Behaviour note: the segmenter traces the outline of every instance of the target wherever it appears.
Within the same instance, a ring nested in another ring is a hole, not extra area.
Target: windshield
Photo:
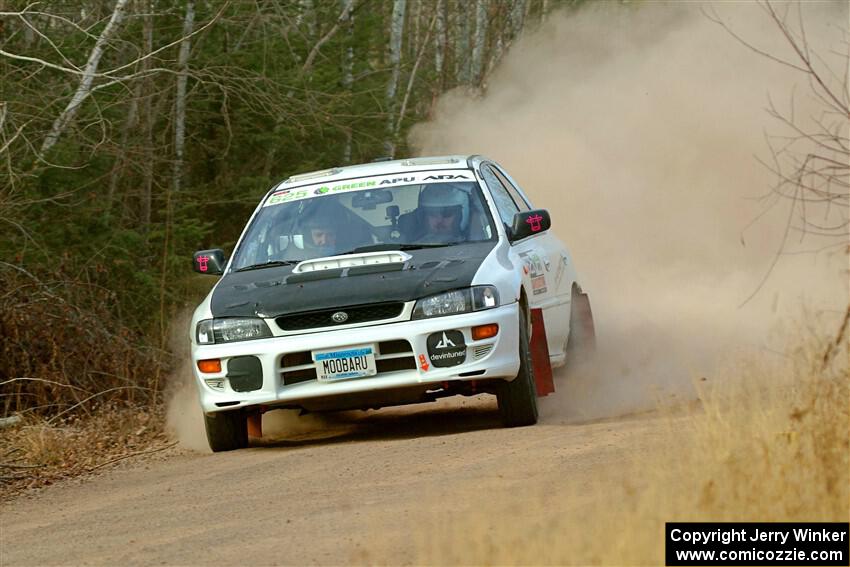
[[[264,265],[275,265],[328,256],[370,251],[454,245],[458,243],[490,240],[496,235],[491,218],[483,200],[480,189],[471,172],[459,170],[444,172],[423,172],[348,180],[329,184],[321,184],[276,190],[268,196],[235,253],[233,269],[237,270]]]

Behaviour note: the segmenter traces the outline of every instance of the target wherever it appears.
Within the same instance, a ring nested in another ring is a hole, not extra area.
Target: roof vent
[[[406,166],[424,166],[459,163],[460,160],[456,158],[446,157],[427,157],[425,158],[420,158],[408,159],[401,162],[401,165]]]
[[[311,179],[335,175],[343,171],[339,168],[332,168],[328,169],[312,172],[291,176],[283,183],[290,183],[303,181]]]

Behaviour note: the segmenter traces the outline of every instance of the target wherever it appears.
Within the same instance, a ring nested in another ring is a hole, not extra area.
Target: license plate
[[[376,375],[375,350],[373,345],[360,345],[337,350],[321,351],[314,351],[313,355],[318,381],[332,381],[345,379],[358,378]]]

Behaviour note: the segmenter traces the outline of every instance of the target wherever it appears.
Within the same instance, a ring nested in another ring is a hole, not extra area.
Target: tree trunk
[[[438,90],[441,92],[444,84],[443,77],[443,71],[447,41],[446,18],[446,14],[441,1],[439,1],[437,7],[436,20],[435,53],[435,69],[438,80]]]
[[[394,133],[394,139],[397,140],[399,135],[404,117],[413,87],[415,79],[432,32],[438,16],[436,12],[430,22],[424,38],[417,52],[414,66],[410,74],[398,118],[396,122]],[[439,11],[442,0],[438,0],[437,9]]]
[[[420,21],[422,14],[422,8],[423,0],[414,0],[414,11],[411,17],[413,24],[413,34],[412,41],[409,41],[408,54],[409,57],[415,59],[417,53],[416,49],[419,44],[420,34]]]
[[[492,72],[499,62],[504,54],[505,50],[505,45],[501,35],[497,39],[487,65],[480,82],[480,86],[485,87],[487,78]]]
[[[175,104],[175,158],[173,170],[173,187],[175,192],[180,192],[183,174],[185,135],[186,94],[188,78],[188,65],[191,41],[190,37],[194,24],[194,0],[187,0],[183,29],[183,35],[178,56],[178,71]]]
[[[394,157],[395,153],[394,125],[396,98],[396,94],[400,73],[401,51],[404,27],[406,0],[394,0],[394,4],[391,19],[391,29],[389,49],[389,59],[392,69],[391,76],[386,89],[386,101],[387,117],[386,138],[384,144],[384,148],[388,157]]]
[[[143,177],[140,222],[143,231],[148,231],[151,219],[154,156],[153,131],[155,116],[152,109],[153,87],[153,79],[146,73],[150,68],[150,58],[145,58],[143,62],[143,68],[145,72],[142,107],[144,116],[143,129],[143,161],[142,165]],[[147,13],[143,23],[144,47],[146,54],[153,51],[153,27],[151,1],[147,0]]]
[[[309,71],[322,46],[334,36],[339,30],[341,25],[349,21],[355,4],[354,0],[342,0],[342,12],[333,26],[313,47],[300,71],[302,75]]]
[[[476,7],[476,30],[472,52],[471,79],[474,85],[479,86],[482,79],[484,52],[486,47],[487,27],[487,11],[489,0],[477,0]]]
[[[456,27],[454,52],[456,67],[456,78],[458,83],[466,85],[470,82],[471,59],[469,55],[470,41],[469,9],[469,5],[465,2],[462,2],[457,5],[457,9],[455,15],[455,27]]]
[[[308,40],[312,41],[315,37],[317,33],[316,26],[316,14],[313,0],[300,0],[299,5],[299,12],[296,21],[296,27],[306,26],[307,30]]]
[[[526,0],[514,0],[514,1],[510,15],[511,33],[511,39],[517,38],[523,27],[526,10]]]
[[[352,99],[354,51],[353,43],[354,17],[352,14],[348,19],[346,30],[346,44],[343,57],[342,84],[348,98],[349,113],[351,113]],[[352,154],[352,131],[350,119],[345,129],[345,140],[342,155],[342,164],[348,164],[351,162]],[[344,11],[348,5],[349,13],[354,0],[339,0]]]
[[[90,94],[99,63],[107,42],[112,38],[124,17],[125,8],[128,0],[117,0],[109,21],[96,41],[83,70],[79,86],[71,100],[53,124],[41,147],[40,153],[43,155],[53,147],[69,124],[73,121],[82,103]]]
[[[113,206],[117,186],[127,162],[127,151],[129,143],[129,137],[131,130],[138,124],[138,109],[143,80],[139,79],[133,89],[133,97],[129,105],[127,116],[122,129],[121,138],[115,163],[110,174],[110,179],[106,203],[106,211],[110,212]]]

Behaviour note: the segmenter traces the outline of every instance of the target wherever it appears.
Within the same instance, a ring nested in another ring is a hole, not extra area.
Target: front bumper
[[[464,381],[498,379],[512,380],[518,372],[518,302],[496,308],[450,316],[272,338],[214,345],[193,345],[192,354],[193,369],[203,411],[209,413],[251,406],[273,406],[308,407],[311,400],[322,400],[322,406],[333,408],[333,399],[357,398],[368,401],[369,392],[375,392],[377,400],[387,400],[386,393],[393,390],[409,390],[459,380]],[[285,365],[283,355],[369,344],[402,344],[398,341],[409,341],[410,353],[399,352],[382,358],[389,360],[413,357],[415,368],[383,371],[374,376],[322,383],[315,379],[289,383]],[[427,339],[432,334],[455,329],[463,334],[466,350],[464,363],[441,369],[429,364]],[[253,391],[235,391],[228,379],[228,361],[233,357],[253,356],[259,359],[262,369],[262,385]],[[500,325],[496,337],[474,341],[471,335],[471,327],[494,323]],[[221,373],[202,373],[198,368],[198,360],[221,359]],[[392,405],[383,401],[380,405]]]

